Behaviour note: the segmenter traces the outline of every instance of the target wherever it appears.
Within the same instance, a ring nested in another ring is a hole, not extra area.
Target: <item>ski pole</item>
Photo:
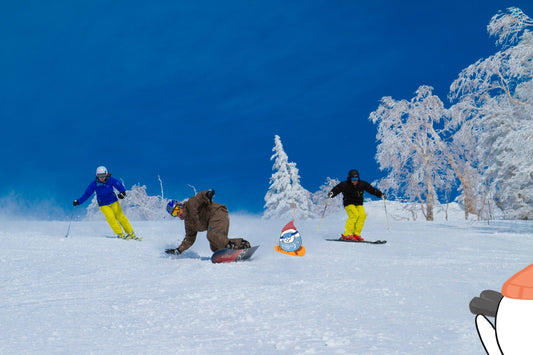
[[[318,226],[317,231],[318,232],[323,219],[328,205],[329,203],[330,197],[328,197],[324,210],[322,214],[322,216],[320,220],[320,222]]]
[[[386,206],[385,197],[383,197],[384,206],[385,210],[386,219],[387,223],[387,230],[390,231],[390,227],[388,215]]]
[[[70,219],[68,226],[67,232],[65,236],[65,238],[68,238],[71,226],[71,225],[73,218],[73,217],[75,206],[73,206],[73,207]]]

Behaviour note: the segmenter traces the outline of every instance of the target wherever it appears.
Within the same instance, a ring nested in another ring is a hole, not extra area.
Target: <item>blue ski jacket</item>
[[[90,183],[82,196],[77,200],[80,204],[84,203],[87,199],[91,197],[94,192],[96,192],[97,200],[99,206],[104,206],[109,205],[119,200],[118,199],[114,191],[114,188],[121,192],[125,192],[125,188],[122,183],[118,180],[114,178],[109,175],[109,177],[103,183],[98,181],[98,179]]]

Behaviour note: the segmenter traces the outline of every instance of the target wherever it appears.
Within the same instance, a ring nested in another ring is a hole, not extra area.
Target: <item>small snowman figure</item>
[[[501,295],[499,292],[487,290],[482,292],[480,296],[473,299],[470,304],[470,310],[477,315],[475,320],[478,333],[487,354],[492,355],[504,355],[533,354],[533,263],[514,275],[503,285]],[[485,317],[495,316],[495,326]]]

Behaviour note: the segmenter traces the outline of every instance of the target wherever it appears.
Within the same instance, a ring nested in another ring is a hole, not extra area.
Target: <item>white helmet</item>
[[[104,166],[99,166],[96,170],[96,175],[101,174],[106,174],[107,176],[108,172],[108,171],[106,167]]]

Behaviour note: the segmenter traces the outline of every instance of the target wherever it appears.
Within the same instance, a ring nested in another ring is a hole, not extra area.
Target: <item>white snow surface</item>
[[[107,238],[113,234],[105,221],[74,221],[67,239],[68,221],[25,221],[0,219],[0,354],[384,354],[485,354],[467,304],[484,289],[498,290],[509,277],[533,262],[533,233],[531,221],[466,221],[458,207],[452,205],[448,222],[441,211],[433,222],[405,220],[406,215],[399,204],[389,203],[390,232],[388,230],[382,201],[365,203],[368,216],[363,235],[367,240],[386,239],[388,244],[380,245],[330,242],[323,240],[343,233],[345,212],[325,217],[317,233],[319,220],[295,220],[307,252],[302,258],[275,252],[281,230],[288,220],[265,220],[253,215],[231,214],[230,237],[244,237],[260,247],[250,261],[227,264],[211,264],[211,253],[204,233],[200,233],[194,246],[178,258],[163,254],[164,248],[175,247],[184,235],[183,222],[177,219],[160,221],[131,221],[138,235],[145,237],[141,242]]]

